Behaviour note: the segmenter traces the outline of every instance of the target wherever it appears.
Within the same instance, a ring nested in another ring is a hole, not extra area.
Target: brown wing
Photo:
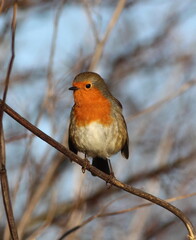
[[[123,119],[125,125],[127,137],[126,141],[124,145],[121,150],[121,153],[124,158],[128,159],[129,157],[129,139],[127,127],[124,117],[122,115]]]
[[[68,143],[69,151],[70,149],[73,153],[77,154],[78,151],[75,146],[71,138],[70,130],[71,128],[71,123],[70,121],[69,130],[69,134]],[[74,106],[73,107],[70,115],[70,119],[72,119],[72,117]]]
[[[121,150],[121,153],[124,158],[128,159],[129,157],[129,138],[128,134],[127,127],[125,120],[122,114],[122,107],[123,109],[122,105],[119,100],[112,96],[112,98],[115,103],[115,105],[116,103],[119,108],[120,106],[121,115],[124,122],[126,132],[127,138],[125,143]]]
[[[69,135],[68,141],[69,151],[70,149],[73,153],[77,154],[78,151],[77,150],[75,147],[75,146],[70,136]]]
[[[127,139],[122,149],[121,148],[121,153],[124,158],[128,159],[129,157],[129,140],[127,135]]]
[[[111,96],[116,104],[122,109],[123,108],[121,102],[113,96],[111,94]]]

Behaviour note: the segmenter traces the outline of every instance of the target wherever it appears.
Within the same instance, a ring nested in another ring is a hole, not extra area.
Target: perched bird
[[[114,173],[108,163],[109,157],[117,152],[121,151],[122,156],[128,159],[129,155],[129,139],[126,124],[122,112],[122,104],[114,97],[113,97],[103,79],[97,73],[91,72],[84,72],[77,75],[74,80],[72,87],[68,88],[73,91],[75,105],[72,108],[70,117],[69,136],[68,142],[70,150],[76,154],[78,151],[84,153],[85,155],[93,158],[92,165],[109,175]]]

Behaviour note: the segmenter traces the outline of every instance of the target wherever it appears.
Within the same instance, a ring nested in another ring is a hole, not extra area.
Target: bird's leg
[[[106,185],[109,190],[112,186],[113,185],[109,183],[110,179],[114,177],[115,177],[112,167],[110,159],[107,159],[110,171],[110,174],[108,178],[108,181],[106,181]]]
[[[85,160],[85,165],[83,166],[82,167],[82,173],[84,174],[86,170],[87,162]],[[86,160],[87,155],[85,152],[85,158]]]
[[[112,167],[110,159],[106,159],[108,160],[108,163],[110,171],[110,176],[115,177]]]

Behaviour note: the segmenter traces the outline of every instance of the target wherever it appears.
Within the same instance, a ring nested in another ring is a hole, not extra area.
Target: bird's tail
[[[99,157],[95,157],[94,159],[93,157],[92,165],[105,173],[109,175],[111,174],[111,170],[108,163],[108,159],[104,159]]]

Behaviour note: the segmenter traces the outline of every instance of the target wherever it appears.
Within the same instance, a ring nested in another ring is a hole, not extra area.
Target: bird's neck
[[[74,108],[75,116],[77,125],[84,126],[96,121],[105,125],[106,125],[110,124],[112,120],[111,113],[111,102],[107,97],[103,95],[101,91],[97,89],[92,89],[88,91],[80,90],[78,90],[74,92],[75,107]]]
[[[74,111],[76,120],[76,124],[79,126],[85,126],[93,122],[98,122],[104,125],[108,125],[112,122],[111,111],[111,104],[109,101],[105,101],[103,102],[100,101],[96,102],[91,102],[84,104],[82,103],[78,104],[76,103],[74,107]]]

